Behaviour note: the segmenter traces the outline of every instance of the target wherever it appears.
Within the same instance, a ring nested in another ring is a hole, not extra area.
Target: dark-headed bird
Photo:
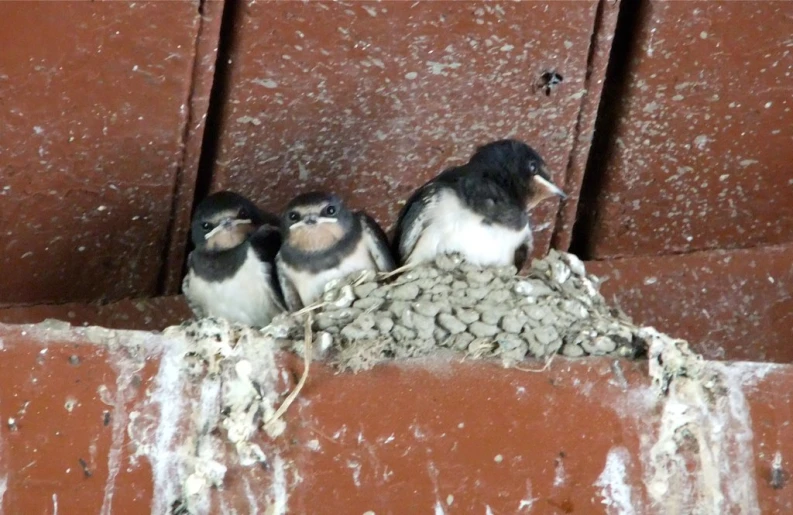
[[[528,212],[544,199],[555,196],[565,199],[566,195],[551,180],[545,163],[536,151],[521,141],[508,139],[493,142],[478,148],[467,164],[447,169],[418,189],[409,199],[398,217],[394,240],[394,250],[401,264],[414,264],[433,260],[440,254],[458,253],[468,262],[481,267],[516,265],[519,269],[532,247],[533,241]]]
[[[277,280],[274,262],[281,243],[278,218],[262,211],[248,199],[233,192],[221,191],[208,196],[196,208],[191,226],[191,235],[195,248],[188,257],[188,272],[183,281],[182,289],[193,312],[199,318],[208,316],[224,318],[232,322],[261,327],[268,325],[273,317],[285,310]]]
[[[281,225],[284,241],[277,258],[278,276],[287,306],[292,312],[315,302],[322,296],[326,283],[336,279],[342,279],[356,272],[367,270],[385,272],[393,270],[394,263],[385,233],[371,217],[364,213],[350,211],[336,195],[320,192],[313,192],[299,195],[289,203],[281,219]]]

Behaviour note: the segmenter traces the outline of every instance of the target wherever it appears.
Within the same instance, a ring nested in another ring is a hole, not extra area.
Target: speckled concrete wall
[[[0,192],[0,263],[7,272],[0,275],[0,305],[102,300],[156,295],[170,236],[184,240],[184,232],[171,234],[171,218],[186,220],[189,213],[218,34],[222,1],[200,6],[194,1],[143,2],[29,2],[0,2]]]
[[[231,188],[247,192],[273,210],[280,210],[290,197],[303,190],[321,188],[337,191],[356,207],[369,209],[386,228],[393,222],[403,202],[414,188],[449,165],[465,162],[476,146],[508,135],[523,138],[538,149],[549,163],[554,179],[564,186],[584,104],[592,118],[598,102],[585,103],[588,93],[598,99],[605,66],[599,66],[592,77],[586,73],[595,29],[613,30],[618,5],[611,1],[598,17],[599,1],[577,2],[333,2],[286,3],[243,2],[235,21],[237,27],[229,68],[229,85],[220,124],[221,134],[212,185],[214,189]],[[537,254],[547,251],[558,205],[548,201],[536,211]],[[545,72],[557,72],[564,80],[549,91],[537,86]],[[610,38],[598,40],[597,57],[608,56]],[[581,173],[566,188],[575,196]]]
[[[638,31],[633,42],[634,60],[628,68],[627,87],[617,106],[606,106],[618,110],[610,159],[601,165],[602,179],[594,208],[598,215],[590,228],[588,255],[598,259],[626,256],[682,253],[698,250],[740,248],[793,242],[793,71],[792,2],[780,1],[728,2],[671,2],[654,0],[643,2],[636,24]]]
[[[216,141],[208,141],[216,159],[204,170],[212,188],[236,188],[277,211],[293,195],[308,188],[329,188],[347,197],[354,206],[371,210],[387,227],[411,189],[446,166],[465,160],[476,146],[494,138],[517,135],[535,145],[548,160],[556,180],[572,194],[566,214],[573,212],[584,164],[592,129],[619,3],[591,1],[571,3],[407,2],[239,2],[225,21],[232,45],[223,54],[229,61],[218,81]],[[0,171],[2,263],[18,272],[0,277],[0,306],[122,299],[178,292],[190,213],[196,185],[205,118],[212,84],[223,2],[177,2],[69,3],[8,2],[0,6],[2,37],[12,51],[5,53],[1,79],[7,101],[1,115],[5,130]],[[550,200],[536,212],[537,254],[548,250],[559,205]],[[542,86],[545,73],[558,73],[562,82],[550,89]],[[562,237],[569,237],[569,215]]]
[[[793,363],[793,294],[793,245],[738,250],[699,252],[686,255],[639,257],[588,262],[587,269],[604,280],[600,290],[608,300],[620,306],[636,320],[660,328],[669,333],[692,342],[693,347],[707,358],[717,360],[745,360]]]

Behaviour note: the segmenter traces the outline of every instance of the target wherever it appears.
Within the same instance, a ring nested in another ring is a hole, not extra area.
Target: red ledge
[[[223,488],[210,491],[211,512],[340,514],[469,513],[672,513],[674,501],[680,513],[717,509],[747,513],[792,513],[793,487],[787,480],[793,448],[791,397],[793,374],[792,366],[749,363],[705,363],[726,379],[716,400],[689,398],[683,390],[661,397],[647,375],[647,363],[599,358],[572,360],[557,357],[546,371],[532,372],[446,356],[424,360],[390,364],[357,374],[337,374],[326,365],[313,364],[306,387],[286,414],[287,431],[271,439],[263,431],[257,441],[268,457],[267,466],[244,467],[229,460]],[[11,513],[150,513],[154,504],[172,500],[167,469],[177,461],[156,460],[155,468],[134,443],[140,431],[163,431],[162,409],[143,411],[141,405],[151,401],[168,338],[155,334],[119,330],[105,346],[90,329],[48,330],[39,326],[0,326],[0,415],[0,512]],[[280,373],[276,388],[282,400],[303,370],[300,359],[282,353],[277,360]],[[135,351],[146,355],[144,367],[131,373],[118,364]],[[187,411],[172,427],[186,426],[192,413]]]

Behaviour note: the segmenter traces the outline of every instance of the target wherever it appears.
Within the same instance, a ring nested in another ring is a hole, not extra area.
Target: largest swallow
[[[275,274],[274,260],[282,242],[277,217],[259,210],[251,201],[240,195],[229,191],[221,191],[208,196],[197,206],[191,226],[191,234],[195,249],[188,257],[188,272],[183,281],[182,289],[193,312],[199,318],[207,316],[221,317],[233,322],[262,327],[268,325],[273,317],[285,310]]]
[[[538,153],[522,141],[506,139],[493,142],[478,148],[467,164],[447,169],[415,191],[401,211],[395,229],[394,250],[403,265],[430,261],[445,253],[459,253],[466,261],[479,266],[503,266],[514,264],[520,267],[525,257],[531,250],[533,241],[528,212],[541,201],[552,196],[567,197],[551,180],[545,163]]]
[[[326,284],[332,280],[344,278],[358,271],[369,270],[385,272],[393,270],[394,262],[385,233],[371,217],[362,211],[354,212],[347,208],[338,196],[321,192],[310,192],[298,196],[290,202],[283,213],[281,229],[285,237],[277,258],[278,277],[288,309],[294,311],[311,304],[320,298]]]

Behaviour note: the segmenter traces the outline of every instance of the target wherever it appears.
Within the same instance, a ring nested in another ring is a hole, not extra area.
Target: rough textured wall
[[[250,194],[272,210],[280,210],[288,199],[300,191],[316,188],[335,190],[357,207],[368,209],[387,227],[394,221],[402,203],[414,188],[449,165],[465,162],[476,146],[500,137],[517,136],[535,145],[549,163],[554,179],[563,185],[587,84],[587,61],[598,9],[597,1],[568,3],[538,2],[405,2],[289,3],[243,2],[237,14],[234,46],[231,52],[226,103],[220,124],[221,134],[212,185],[214,189],[233,188]],[[558,206],[550,200],[536,212],[538,252],[547,249]],[[557,72],[563,81],[547,91],[540,86],[543,74]],[[609,45],[600,45],[599,51],[607,55]],[[577,183],[567,189],[575,194]]]
[[[197,36],[218,37],[206,28],[196,1],[157,2],[0,2],[0,147],[0,265],[13,272],[0,275],[0,304],[99,300],[156,294],[173,213],[181,212],[174,205],[185,173],[189,183],[195,181],[194,169],[184,172],[186,137],[199,129],[208,98],[194,98],[193,71],[200,70],[211,79],[213,60],[196,62]],[[212,11],[223,3],[212,2]]]
[[[596,258],[674,253],[717,248],[738,248],[793,242],[793,40],[791,33],[793,3],[784,1],[728,2],[671,2],[655,0],[643,2],[635,42],[635,59],[629,68],[628,85],[620,102],[611,158],[603,165],[601,189],[596,197],[597,221],[591,228],[589,254]]]

